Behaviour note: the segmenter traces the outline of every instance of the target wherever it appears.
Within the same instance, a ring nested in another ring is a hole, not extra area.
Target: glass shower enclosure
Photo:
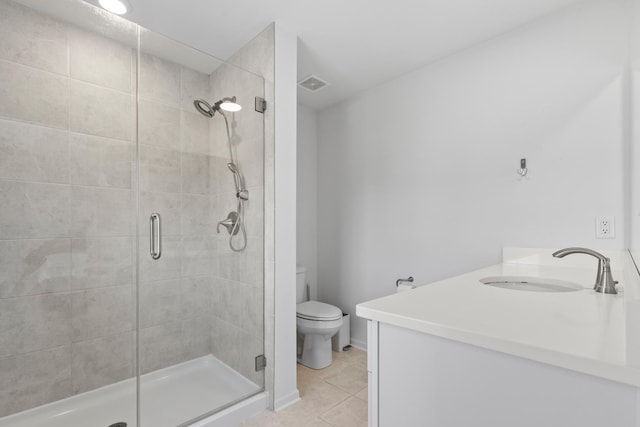
[[[264,97],[264,79],[108,13],[81,0],[0,0],[0,427],[48,426],[187,426],[264,390],[264,371],[259,369],[264,347],[263,296],[263,186],[264,132],[263,115],[254,109],[256,97]],[[210,106],[210,115],[201,114],[193,103],[198,99]]]

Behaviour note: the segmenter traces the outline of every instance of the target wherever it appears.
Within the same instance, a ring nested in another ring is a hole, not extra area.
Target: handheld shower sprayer
[[[235,187],[236,191],[236,197],[243,200],[248,200],[248,192],[245,187],[243,178],[237,167],[234,163],[227,163],[227,166],[233,174]]]
[[[236,252],[242,251],[246,248],[247,242],[247,238],[244,223],[244,202],[249,199],[249,194],[245,186],[244,179],[235,160],[228,120],[223,111],[232,112],[240,111],[242,107],[236,103],[236,96],[222,98],[212,105],[201,99],[196,99],[193,103],[197,111],[209,118],[213,118],[216,112],[220,113],[225,121],[226,130],[230,157],[230,162],[226,164],[228,168],[233,175],[237,201],[237,210],[230,212],[224,220],[218,222],[217,228],[217,232],[220,233],[220,226],[225,227],[229,233],[229,245],[232,250]],[[242,231],[242,243],[239,247],[234,245],[234,238],[240,231]]]

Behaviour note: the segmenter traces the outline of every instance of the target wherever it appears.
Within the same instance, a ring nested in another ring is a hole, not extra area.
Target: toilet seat
[[[342,311],[338,308],[334,306],[316,301],[309,301],[298,304],[296,309],[298,318],[307,320],[320,321],[334,321],[342,318]]]

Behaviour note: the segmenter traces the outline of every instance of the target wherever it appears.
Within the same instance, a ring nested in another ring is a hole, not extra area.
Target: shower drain
[[[110,427],[127,427],[127,423],[125,422],[118,422],[116,423],[115,423],[109,426]]]

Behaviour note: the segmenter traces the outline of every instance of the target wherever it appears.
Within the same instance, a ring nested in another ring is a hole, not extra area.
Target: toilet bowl
[[[316,301],[305,301],[305,291],[308,298],[308,291],[306,281],[306,269],[301,266],[297,266],[296,313],[297,334],[298,344],[297,349],[298,363],[313,369],[322,369],[332,364],[332,353],[331,338],[341,329],[343,322],[342,310],[332,305]]]
[[[339,331],[343,324],[342,311],[337,307],[327,304],[315,301],[310,301],[297,304],[297,320],[296,318],[298,338],[298,361],[303,365],[313,369],[322,369],[332,364],[332,355],[331,338]]]

